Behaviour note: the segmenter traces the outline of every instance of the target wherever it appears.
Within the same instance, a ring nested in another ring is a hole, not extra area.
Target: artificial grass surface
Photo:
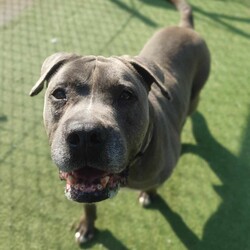
[[[97,239],[84,247],[92,249],[209,249],[242,250],[250,249],[250,191],[250,97],[249,73],[250,65],[249,57],[250,41],[250,6],[248,1],[222,1],[214,0],[206,1],[190,0],[194,10],[196,29],[206,39],[212,55],[212,71],[208,82],[203,92],[198,113],[188,120],[183,132],[183,154],[172,176],[159,190],[160,197],[150,209],[142,209],[137,203],[137,193],[133,191],[123,190],[114,199],[98,204]],[[117,55],[126,54],[135,55],[155,30],[166,25],[176,25],[179,20],[179,14],[163,0],[74,0],[70,1],[60,0],[27,1],[27,6],[23,7],[23,1],[9,1],[0,0],[0,10],[6,21],[0,21],[0,149],[0,183],[1,187],[0,210],[0,249],[79,249],[73,239],[72,224],[76,223],[81,215],[81,205],[66,200],[63,195],[64,183],[59,183],[57,171],[50,159],[49,149],[42,122],[43,95],[33,99],[28,97],[28,92],[39,76],[40,67],[45,57],[57,51],[66,51],[87,54]],[[11,13],[15,13],[12,19],[7,18]],[[19,14],[18,7],[22,10]]]

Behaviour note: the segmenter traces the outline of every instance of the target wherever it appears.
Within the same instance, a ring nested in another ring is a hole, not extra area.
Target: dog
[[[83,56],[70,53],[56,53],[47,58],[42,65],[41,76],[30,92],[30,96],[35,96],[47,85],[43,115],[45,127],[51,148],[51,155],[53,162],[58,166],[60,178],[66,181],[65,194],[71,200],[83,203],[85,213],[77,229],[75,236],[78,243],[83,243],[93,238],[96,215],[96,207],[95,203],[114,196],[120,187],[128,187],[133,189],[140,190],[139,201],[142,206],[147,206],[151,201],[158,187],[168,179],[179,158],[181,147],[180,135],[184,124],[187,117],[194,112],[198,104],[200,92],[208,78],[210,70],[210,54],[206,43],[194,30],[192,10],[185,0],[171,0],[172,4],[179,10],[181,17],[179,26],[164,28],[158,31],[145,45],[138,56],[113,56],[108,58],[101,56]]]

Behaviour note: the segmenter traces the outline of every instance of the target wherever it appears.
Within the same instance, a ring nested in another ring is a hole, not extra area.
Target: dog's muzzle
[[[125,185],[127,178],[127,169],[123,167],[119,169],[115,169],[112,166],[112,159],[108,158],[110,153],[117,160],[114,165],[122,165],[119,159],[122,154],[122,147],[119,143],[119,137],[112,128],[96,123],[88,123],[70,122],[68,126],[66,126],[61,141],[57,141],[53,148],[62,148],[61,151],[55,151],[56,153],[52,157],[59,168],[59,178],[66,181],[65,193],[68,199],[79,202],[88,203],[97,202],[114,196],[118,191],[119,187]],[[63,164],[59,161],[64,160]]]

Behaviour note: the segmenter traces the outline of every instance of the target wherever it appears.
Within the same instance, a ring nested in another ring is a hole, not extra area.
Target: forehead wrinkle
[[[119,75],[117,74],[117,70],[113,65],[111,61],[107,58],[101,57],[96,57],[96,59],[92,68],[91,76],[90,81],[90,94],[89,103],[87,108],[89,112],[91,111],[93,106],[94,102],[99,100],[99,102],[102,98],[96,100],[96,96],[100,94],[100,98],[104,92],[109,89],[111,85],[110,85],[112,81],[112,86],[115,82],[116,85],[119,81]]]
[[[93,104],[94,93],[97,85],[97,59],[95,56],[95,60],[92,61],[92,63],[94,63],[93,69],[92,69],[89,80],[92,84],[91,83],[91,88],[90,95],[89,104],[87,108],[88,111],[90,111]]]
[[[97,81],[97,58],[94,58],[96,59],[92,62],[94,63],[93,68],[91,72],[91,75],[90,79],[92,83],[91,95],[93,93],[96,87],[97,83],[96,79]]]
[[[108,58],[100,57],[96,57],[95,60],[91,60],[91,73],[89,79],[90,92],[89,99],[88,110],[90,110],[94,102],[95,97],[99,94],[101,95],[103,91],[108,90],[110,87],[115,86],[123,85],[126,86],[130,86],[136,89],[138,88],[138,86],[132,83],[136,81],[136,80],[134,76],[129,73],[125,65],[118,61],[118,64]]]
[[[114,79],[113,79],[115,75],[114,73],[116,72],[113,68],[109,61],[106,58],[105,62],[103,58],[99,58],[97,57],[95,61],[95,64],[92,70],[91,79],[90,78],[91,87],[91,91],[92,95],[96,92],[101,91],[107,86],[108,88],[110,82],[114,83]],[[118,82],[118,78],[117,76],[117,80]]]

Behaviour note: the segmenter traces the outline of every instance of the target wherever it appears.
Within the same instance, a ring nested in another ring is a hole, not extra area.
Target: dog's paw
[[[150,205],[151,203],[151,195],[146,192],[141,192],[139,195],[138,201],[139,199],[139,203],[142,207],[146,207]]]
[[[80,245],[85,243],[88,242],[94,238],[94,225],[91,225],[87,223],[86,222],[84,219],[82,219],[77,227],[75,231],[75,241]]]
[[[150,189],[152,190],[145,191],[141,191],[138,198],[139,204],[143,207],[147,207],[151,205],[153,200],[157,195],[157,193],[156,189]]]
[[[75,241],[80,245],[90,241],[94,236],[94,232],[87,231],[85,232],[81,232],[79,231],[75,233]]]

